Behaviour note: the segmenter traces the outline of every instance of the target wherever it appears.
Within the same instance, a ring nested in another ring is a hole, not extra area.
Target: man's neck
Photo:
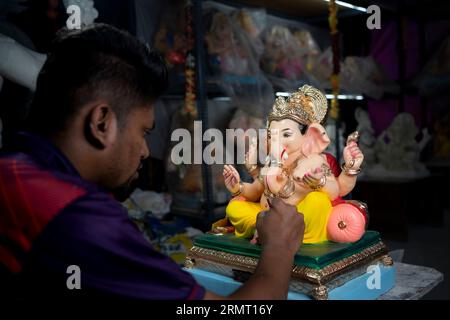
[[[55,147],[59,149],[75,168],[83,179],[98,184],[97,178],[98,174],[98,167],[91,166],[93,163],[97,163],[99,162],[92,158],[92,152],[87,152],[89,147],[80,141],[77,137],[69,138],[69,135],[60,133],[52,135],[49,139]]]

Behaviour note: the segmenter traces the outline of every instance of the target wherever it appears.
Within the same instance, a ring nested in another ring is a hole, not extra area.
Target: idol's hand
[[[225,165],[224,167],[223,174],[226,188],[228,189],[230,193],[234,194],[238,192],[240,187],[239,184],[240,180],[240,176],[236,169],[231,165]]]
[[[356,170],[360,169],[362,163],[364,159],[364,156],[360,149],[355,141],[350,141],[344,149],[343,152],[343,157],[345,162],[345,166],[349,169]]]
[[[306,172],[302,179],[302,180],[307,186],[313,190],[318,190],[325,186],[326,181],[326,177],[321,167],[317,167],[319,168],[312,169]]]

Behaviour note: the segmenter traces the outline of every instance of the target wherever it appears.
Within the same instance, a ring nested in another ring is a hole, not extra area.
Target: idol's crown
[[[290,95],[287,99],[281,96],[277,97],[271,112],[268,117],[269,124],[273,120],[278,121],[284,119],[290,119],[304,125],[308,125],[312,123],[321,123],[325,117],[328,109],[327,99],[323,93],[317,89],[309,85],[305,85]]]

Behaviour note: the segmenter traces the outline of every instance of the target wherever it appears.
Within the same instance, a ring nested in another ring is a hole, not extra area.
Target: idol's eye
[[[283,135],[283,137],[287,138],[291,136],[292,136],[292,134],[287,132],[286,131]]]

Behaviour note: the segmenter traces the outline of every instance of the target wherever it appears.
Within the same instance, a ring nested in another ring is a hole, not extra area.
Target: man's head
[[[83,177],[108,189],[114,189],[127,184],[135,177],[141,160],[149,155],[144,136],[154,126],[153,105],[158,96],[164,91],[167,85],[167,69],[161,57],[129,34],[104,24],[97,24],[78,31],[70,31],[59,34],[39,75],[34,99],[28,116],[28,125],[31,130],[49,138],[68,156]]]

